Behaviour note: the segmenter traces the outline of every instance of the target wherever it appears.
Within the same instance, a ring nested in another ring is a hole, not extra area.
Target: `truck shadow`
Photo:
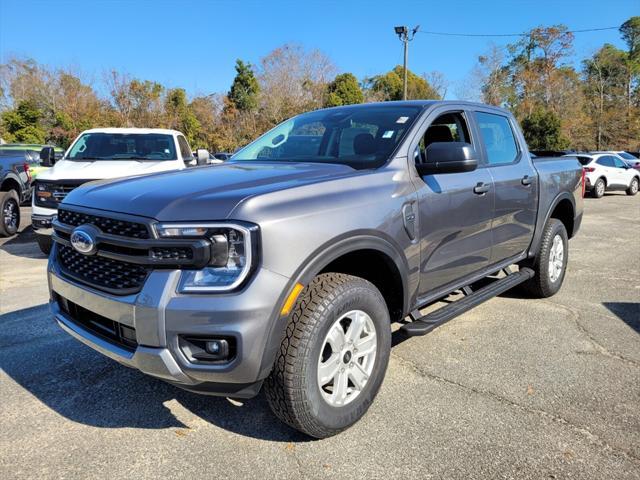
[[[193,394],[123,366],[97,353],[65,334],[51,319],[47,305],[41,305],[0,316],[0,367],[12,380],[54,411],[72,421],[101,428],[141,428],[145,429],[190,428],[190,417],[195,416],[216,426],[238,434],[261,439],[284,442],[302,442],[310,439],[281,423],[272,414],[263,394],[238,406],[223,398]],[[3,388],[3,402],[9,403],[20,394],[10,383]]]
[[[640,302],[603,302],[603,304],[608,310],[619,318],[638,334],[640,334]]]
[[[13,256],[38,259],[46,259],[47,255],[41,252],[36,240],[35,234],[31,226],[28,226],[11,238],[6,240],[0,245],[0,249]]]

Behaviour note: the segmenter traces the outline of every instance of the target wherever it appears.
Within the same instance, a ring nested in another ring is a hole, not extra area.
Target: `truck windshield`
[[[72,146],[66,158],[72,160],[152,160],[156,161],[177,159],[175,145],[172,135],[166,134],[132,134],[110,133],[85,133]]]
[[[233,155],[230,161],[264,161],[334,163],[347,165],[356,169],[368,169],[380,167],[385,163],[404,136],[421,110],[420,106],[372,105],[370,106],[352,106],[311,112],[300,115],[282,123]]]

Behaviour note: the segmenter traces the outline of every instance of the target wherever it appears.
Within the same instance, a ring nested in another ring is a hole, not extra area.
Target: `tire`
[[[266,396],[273,412],[282,422],[314,438],[325,438],[341,432],[356,422],[365,414],[372,403],[382,383],[389,359],[391,344],[390,318],[385,301],[375,286],[362,278],[336,273],[320,274],[304,289],[291,314],[282,343],[271,373],[265,383]],[[356,321],[366,326],[351,347],[347,336]],[[319,369],[322,362],[328,374],[329,382],[319,379]],[[345,389],[339,389],[335,383],[344,380]],[[359,387],[353,375],[357,375],[363,383]],[[369,372],[368,376],[361,376],[365,370]],[[335,352],[332,344],[338,344]],[[376,337],[371,337],[372,328]],[[326,369],[335,370],[335,375]],[[359,353],[356,345],[361,345]]]
[[[535,273],[533,277],[522,285],[523,289],[534,298],[547,298],[556,294],[561,287],[566,273],[566,268],[568,261],[568,237],[566,229],[563,223],[557,219],[551,217],[545,226],[541,242],[541,246],[535,259],[531,262],[523,265],[533,269]],[[557,242],[560,242],[562,255],[560,260],[558,260],[558,247]],[[550,262],[554,262],[555,267],[552,275]]]
[[[592,196],[595,198],[601,198],[604,194],[606,190],[606,183],[604,179],[603,178],[599,178],[595,183],[593,188],[592,191]]]
[[[38,245],[43,254],[49,255],[50,252],[52,247],[52,240],[51,236],[47,235],[44,235],[36,234],[36,238]]]
[[[626,190],[626,194],[632,196],[637,194],[639,189],[640,183],[638,177],[634,177],[631,182],[629,186]]]
[[[20,203],[18,195],[15,190],[10,190],[6,192],[0,192],[0,237],[8,237],[17,234],[20,222]]]

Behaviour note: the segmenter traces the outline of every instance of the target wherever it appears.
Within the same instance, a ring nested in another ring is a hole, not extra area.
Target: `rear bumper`
[[[269,357],[274,349],[269,343],[273,327],[278,319],[277,304],[288,284],[288,278],[260,268],[250,283],[240,293],[224,295],[182,295],[175,292],[180,274],[177,270],[167,271],[153,271],[140,294],[125,296],[113,296],[76,283],[64,277],[58,269],[54,261],[50,261],[48,275],[51,298],[50,306],[53,316],[61,328],[78,340],[113,360],[191,391],[203,393],[247,398],[257,394],[264,378],[268,375],[273,359]],[[198,362],[188,359],[179,342],[185,336],[233,338],[237,347],[234,358],[225,363]],[[68,302],[135,331],[137,346],[128,348],[93,331],[62,307]]]

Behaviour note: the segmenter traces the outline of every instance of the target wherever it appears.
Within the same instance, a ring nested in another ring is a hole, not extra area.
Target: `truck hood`
[[[52,167],[38,174],[38,179],[51,181],[60,180],[84,180],[107,179],[166,171],[171,170],[175,170],[179,164],[177,160],[151,161],[119,160],[76,161],[74,160],[60,160]]]
[[[257,162],[252,161],[221,164],[139,177],[89,183],[72,191],[65,199],[63,203],[154,218],[161,221],[213,221],[227,218],[238,204],[248,198],[270,192],[357,174],[357,171],[347,166],[331,164]]]

